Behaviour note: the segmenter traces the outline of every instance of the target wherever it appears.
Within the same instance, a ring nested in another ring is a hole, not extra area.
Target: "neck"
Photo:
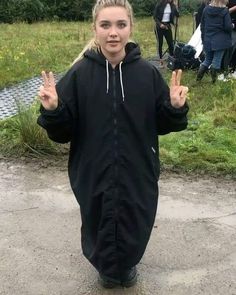
[[[111,64],[112,68],[115,68],[116,66],[117,65],[123,60],[126,54],[124,48],[118,55],[117,53],[113,55],[114,54],[109,54],[106,52],[105,52],[101,49],[102,52],[105,57],[109,62]]]

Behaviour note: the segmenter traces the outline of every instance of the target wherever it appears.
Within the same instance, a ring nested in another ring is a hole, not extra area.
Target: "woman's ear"
[[[95,24],[92,24],[92,29],[94,37],[94,39],[96,39],[96,35],[97,35],[96,31],[96,27]]]
[[[91,23],[92,30],[95,34],[96,31],[96,28],[94,22],[92,25]]]

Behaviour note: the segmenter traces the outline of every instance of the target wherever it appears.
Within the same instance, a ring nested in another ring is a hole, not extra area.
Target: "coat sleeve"
[[[233,29],[232,21],[230,15],[228,11],[224,17],[224,30],[225,32],[229,32],[230,33]]]
[[[77,83],[75,75],[75,71],[71,70],[57,83],[56,88],[59,99],[59,103],[57,109],[53,111],[49,111],[40,106],[40,115],[38,118],[37,123],[46,130],[49,138],[54,141],[60,143],[67,143],[72,139],[75,122],[78,122],[78,104]]]
[[[156,118],[157,134],[162,135],[167,134],[171,132],[177,132],[186,129],[188,124],[187,115],[189,108],[186,102],[183,107],[177,109],[172,106],[170,100],[170,91],[168,86],[160,74],[154,79],[156,80],[155,84],[156,90]]]
[[[157,3],[155,7],[153,16],[155,21],[158,26],[162,25],[161,24],[161,21],[159,19],[158,14],[159,16],[160,5]]]

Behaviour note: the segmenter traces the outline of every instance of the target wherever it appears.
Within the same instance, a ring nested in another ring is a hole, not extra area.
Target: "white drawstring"
[[[119,65],[120,80],[121,89],[122,93],[123,103],[124,101],[125,96],[124,93],[123,81],[122,72],[122,62],[123,64],[122,60]]]
[[[107,81],[107,92],[106,93],[110,92],[109,91],[109,63],[107,59],[106,62],[106,67]]]
[[[123,83],[122,68],[122,62],[123,64],[122,60],[119,65],[120,82],[121,89],[123,101],[124,103],[124,99],[125,97]],[[106,92],[108,95],[109,89],[109,63],[107,59],[106,62],[106,67],[107,83],[107,88]]]

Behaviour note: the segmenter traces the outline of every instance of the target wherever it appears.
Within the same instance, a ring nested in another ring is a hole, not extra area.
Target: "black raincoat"
[[[170,103],[169,89],[160,74],[157,68],[141,58],[139,47],[133,43],[129,43],[126,47],[127,56],[114,70],[103,55],[92,50],[86,52],[83,59],[76,63],[59,82],[56,87],[60,101],[58,108],[54,111],[47,111],[41,107],[41,114],[38,120],[39,125],[46,129],[50,138],[56,142],[65,143],[70,141],[69,174],[71,186],[81,209],[82,226],[81,231],[83,252],[87,259],[104,275],[117,278],[121,272],[137,264],[142,257],[149,239],[155,218],[158,196],[159,159],[158,144],[158,135],[185,129],[187,125],[186,114],[188,110],[187,105],[179,109],[173,108]]]

